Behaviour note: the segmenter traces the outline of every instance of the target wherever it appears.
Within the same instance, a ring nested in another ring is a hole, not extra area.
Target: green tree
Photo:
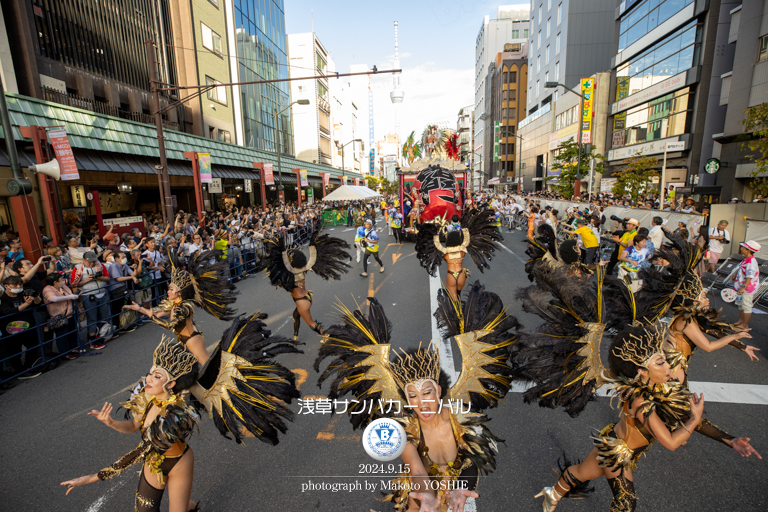
[[[395,182],[390,181],[384,177],[366,176],[365,179],[367,187],[373,190],[378,190],[383,194],[387,194],[394,193],[398,190],[399,184]]]
[[[613,195],[618,196],[629,195],[634,203],[639,195],[646,189],[647,185],[653,177],[659,176],[659,173],[652,168],[657,164],[657,159],[653,157],[644,156],[640,153],[624,162],[627,165],[625,169],[613,174],[617,179],[612,189]]]
[[[742,149],[757,152],[757,154],[746,155],[752,160],[757,164],[754,170],[751,174],[752,178],[748,185],[756,194],[768,195],[768,177],[758,177],[759,174],[768,172],[768,103],[761,103],[761,104],[751,108],[746,111],[746,117],[742,122],[746,131],[752,133],[752,139],[742,144]]]
[[[543,179],[546,181],[559,180],[553,187],[556,192],[565,197],[570,199],[573,195],[577,172],[578,152],[578,145],[572,138],[560,143],[558,150],[551,167],[553,171],[560,171],[559,176],[549,176]],[[603,163],[606,157],[596,152],[592,145],[589,153],[585,152],[586,146],[582,144],[581,165],[581,170],[582,178],[589,178],[590,164],[591,159],[595,159],[595,173],[601,173],[605,172],[605,167]]]

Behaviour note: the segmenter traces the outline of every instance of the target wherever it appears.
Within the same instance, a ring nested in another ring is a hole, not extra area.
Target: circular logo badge
[[[370,423],[366,428],[363,434],[362,439],[363,445],[367,453],[376,460],[381,461],[390,461],[399,457],[403,452],[405,448],[407,439],[405,431],[400,423],[392,419],[380,418]]]

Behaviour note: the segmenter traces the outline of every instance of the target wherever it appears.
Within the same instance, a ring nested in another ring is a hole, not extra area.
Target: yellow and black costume
[[[479,210],[473,209],[466,212],[461,221],[461,229],[455,229],[454,225],[447,223],[446,218],[438,217],[428,222],[416,224],[417,229],[415,249],[420,263],[431,276],[435,276],[438,268],[444,259],[449,261],[462,258],[462,252],[468,254],[482,273],[487,268],[495,250],[499,248],[498,242],[503,241],[503,237],[495,225],[494,214],[493,210]],[[462,271],[469,278],[469,271],[465,267],[459,272],[450,272],[457,281]]]
[[[505,397],[510,388],[512,370],[508,363],[509,348],[518,337],[511,330],[518,327],[517,319],[507,315],[498,295],[486,291],[478,282],[471,288],[464,303],[452,301],[449,295],[441,290],[438,309],[435,314],[443,336],[454,336],[462,355],[462,370],[456,382],[449,388],[447,375],[440,368],[438,352],[435,347],[406,351],[390,361],[390,342],[392,326],[379,303],[372,297],[367,317],[360,310],[350,311],[341,305],[343,323],[329,327],[315,364],[315,370],[319,371],[322,360],[331,358],[331,362],[319,378],[319,385],[332,378],[328,397],[333,400],[350,393],[356,399],[347,411],[354,428],[363,428],[376,418],[392,417],[404,426],[408,442],[414,445],[429,475],[442,481],[466,480],[469,491],[477,488],[478,476],[491,473],[496,467],[497,442],[504,442],[492,434],[486,425],[488,418],[479,412],[485,408],[493,407]],[[441,398],[468,405],[469,412],[451,410],[450,419],[457,449],[457,458],[448,465],[437,465],[431,459],[422,434],[418,417],[409,411],[404,389],[407,384],[425,380],[439,384],[445,395]],[[383,501],[392,501],[397,511],[408,509],[409,487],[409,473],[402,473],[391,485],[396,491],[383,497]],[[396,403],[399,414],[384,411],[390,403]],[[445,511],[444,491],[438,491],[438,501]],[[374,407],[366,407],[367,400],[373,401]]]
[[[346,251],[351,247],[343,239],[322,235],[318,232],[311,237],[309,244],[309,259],[304,255],[298,246],[287,247],[282,238],[269,238],[264,240],[268,252],[264,262],[266,266],[271,285],[281,287],[290,293],[297,288],[304,288],[307,272],[312,271],[325,280],[335,279],[339,281],[341,274],[348,272],[351,267],[347,262],[351,260],[351,255]],[[301,319],[297,306],[293,311],[294,329],[294,340],[298,341],[298,337]],[[314,298],[311,290],[301,297],[293,297],[294,302],[307,301],[311,304]],[[317,321],[313,329],[317,334],[322,334],[322,325]]]
[[[153,309],[154,313],[171,312],[171,316],[162,318],[155,314],[150,318],[153,322],[175,333],[180,342],[185,343],[190,338],[201,333],[195,322],[195,304],[221,320],[231,321],[235,312],[230,306],[235,300],[234,287],[223,277],[227,266],[226,260],[221,258],[221,251],[214,250],[200,253],[190,259],[185,269],[169,251],[169,258],[172,268],[170,282],[178,288],[180,297],[175,300],[166,299]],[[187,335],[181,334],[190,322],[194,328],[194,333]]]
[[[172,395],[166,400],[158,400],[144,391],[132,396],[130,401],[121,403],[128,413],[140,419],[141,442],[137,447],[110,466],[101,470],[97,475],[100,480],[109,479],[120,474],[131,466],[139,462],[149,465],[157,477],[158,485],[164,485],[168,474],[189,448],[186,442],[198,425],[199,417],[195,410],[178,394],[192,384],[197,374],[197,360],[180,342],[165,338],[155,350],[153,357],[153,369],[164,369],[169,379],[176,381]],[[135,511],[140,512],[159,512],[164,492],[148,482],[142,469],[138,488],[135,497]],[[153,407],[158,407],[160,412],[151,423],[146,423],[146,416]]]

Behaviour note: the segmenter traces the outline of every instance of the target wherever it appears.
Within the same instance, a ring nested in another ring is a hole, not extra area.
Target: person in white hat
[[[754,256],[761,249],[761,245],[753,240],[749,240],[740,244],[739,253],[745,257],[740,264],[736,275],[732,278],[733,282],[733,287],[742,298],[739,307],[739,322],[730,325],[735,331],[744,331],[749,330],[748,324],[752,314],[753,296],[759,286],[759,271],[758,264]]]

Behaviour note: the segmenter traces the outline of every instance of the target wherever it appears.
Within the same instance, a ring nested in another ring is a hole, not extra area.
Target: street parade
[[[162,512],[249,511],[472,512],[703,512],[768,510],[768,261],[768,109],[768,83],[753,84],[768,58],[768,3],[594,0],[587,15],[576,1],[536,0],[511,6],[338,4],[330,16],[305,0],[219,0],[124,2],[116,0],[7,0],[0,10],[1,93],[0,194],[0,403],[3,511]],[[732,81],[745,50],[756,63],[746,76]],[[446,56],[437,56],[432,36],[446,40]],[[367,25],[343,11],[362,11]],[[611,33],[599,43],[595,27]]]

